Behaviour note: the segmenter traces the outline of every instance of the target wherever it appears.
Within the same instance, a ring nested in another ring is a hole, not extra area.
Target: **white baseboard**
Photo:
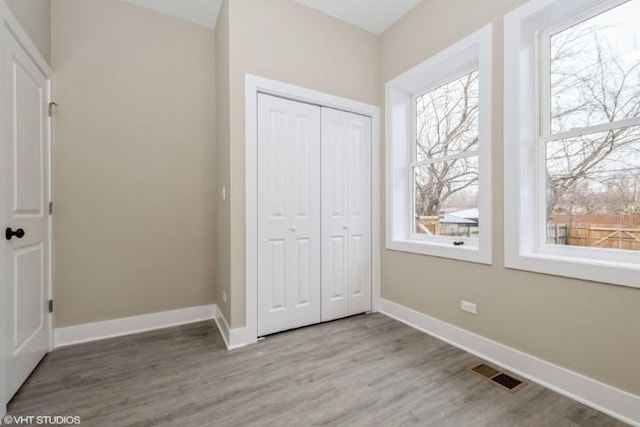
[[[221,311],[217,308],[215,317],[215,321],[228,351],[241,348],[247,345],[246,334],[246,327],[231,329]]]
[[[230,328],[224,316],[218,307],[216,307],[216,311],[214,319],[220,334],[222,338],[227,349],[229,349]]]
[[[244,347],[248,345],[248,340],[246,339],[246,335],[248,330],[245,326],[240,328],[235,328],[230,330],[230,334],[229,345],[228,350],[232,350]]]
[[[381,298],[379,311],[388,316],[488,361],[552,390],[634,426],[640,426],[640,397],[615,388],[585,376],[540,359],[411,309]]]
[[[93,341],[164,328],[207,320],[214,319],[218,310],[215,304],[142,315],[97,322],[54,329],[54,347],[56,348]]]

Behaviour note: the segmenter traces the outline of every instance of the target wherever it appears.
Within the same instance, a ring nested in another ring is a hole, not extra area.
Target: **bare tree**
[[[478,72],[473,72],[417,98],[417,162],[426,162],[424,166],[416,167],[416,211],[419,215],[438,216],[441,212],[444,204],[454,196],[477,184],[478,179],[477,156],[451,158],[447,156],[456,156],[475,151],[478,144]]]
[[[576,128],[584,128],[597,124],[617,121],[640,116],[640,59],[625,60],[617,51],[619,46],[609,38],[607,28],[586,22],[552,37],[551,58],[551,127],[553,134]],[[638,199],[627,190],[637,188],[640,163],[640,130],[636,127],[626,127],[553,142],[547,145],[547,215],[550,219],[554,211],[577,206],[586,213],[594,211],[621,210]]]
[[[582,23],[551,37],[551,110],[549,127],[554,134],[640,116],[640,57],[626,59],[620,52],[619,40],[609,37],[618,29],[605,27],[602,20],[596,19]],[[475,205],[478,180],[478,72],[473,72],[448,84],[417,97],[417,132],[416,159],[419,165],[415,168],[416,180],[416,211],[418,215],[438,216],[452,207],[464,209]],[[640,202],[637,188],[640,187],[640,127],[627,126],[607,131],[554,141],[547,143],[547,214],[550,219],[553,212],[577,209],[585,213],[619,211]],[[638,49],[638,41],[628,37],[624,41],[627,49],[633,44]]]

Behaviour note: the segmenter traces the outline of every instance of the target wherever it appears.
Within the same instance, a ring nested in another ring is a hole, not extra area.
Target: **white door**
[[[322,108],[322,292],[322,322],[371,310],[372,277],[371,272],[372,257],[371,250],[371,165],[372,148],[371,131],[371,118],[328,108]]]
[[[2,146],[2,190],[4,263],[3,281],[6,330],[4,335],[7,339],[6,393],[12,397],[49,349],[48,285],[49,281],[49,233],[48,210],[49,185],[48,178],[48,119],[46,113],[48,101],[48,80],[8,31],[4,28],[5,34],[5,52],[2,73],[3,94],[2,99],[3,123]]]
[[[258,186],[258,331],[259,336],[320,322],[320,213],[320,107],[260,94],[258,100],[258,182],[246,184]]]

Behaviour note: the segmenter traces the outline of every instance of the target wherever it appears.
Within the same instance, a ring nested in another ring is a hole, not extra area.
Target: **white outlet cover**
[[[475,303],[473,303],[465,301],[461,301],[461,310],[472,314],[477,314],[477,307]]]

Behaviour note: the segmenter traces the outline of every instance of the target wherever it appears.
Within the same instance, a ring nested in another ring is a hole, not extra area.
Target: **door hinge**
[[[48,205],[48,213],[49,215],[53,215],[53,211],[54,207],[53,205],[53,201],[50,201]]]
[[[54,102],[50,102],[48,105],[48,117],[55,117],[55,107],[59,106],[58,105],[58,104]]]
[[[49,313],[53,313],[53,301],[52,299],[48,301],[48,311]]]

